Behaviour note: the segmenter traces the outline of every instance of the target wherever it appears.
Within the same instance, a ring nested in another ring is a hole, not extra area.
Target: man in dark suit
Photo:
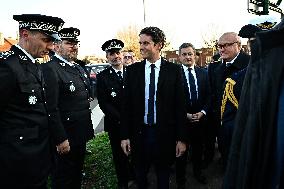
[[[7,188],[20,189],[24,188],[35,189],[42,189],[46,188],[47,178],[50,172],[52,156],[51,150],[51,139],[57,146],[57,150],[61,153],[65,153],[69,151],[69,146],[66,135],[63,128],[58,121],[58,111],[49,111],[46,106],[47,101],[45,84],[40,67],[35,58],[42,58],[50,52],[53,48],[53,42],[58,36],[57,34],[64,21],[60,18],[36,14],[25,14],[23,15],[14,15],[13,19],[19,22],[19,41],[17,45],[12,46],[9,51],[0,53],[0,81],[1,79],[0,92],[1,96],[0,101],[0,183],[1,188]]]
[[[194,47],[191,43],[183,43],[179,48],[179,59],[182,64],[182,77],[184,81],[184,89],[186,98],[187,116],[187,125],[189,132],[189,138],[192,155],[193,170],[194,176],[200,183],[204,184],[208,183],[206,177],[202,174],[201,170],[202,166],[203,150],[204,140],[204,127],[206,123],[206,115],[208,111],[209,102],[210,98],[209,93],[209,85],[207,72],[206,70],[195,65],[195,55],[196,51]],[[176,177],[177,185],[179,189],[185,188],[186,178],[186,169],[188,153],[188,149],[182,156],[176,159]]]
[[[129,165],[128,158],[123,152],[120,145],[121,110],[122,93],[123,85],[123,77],[124,73],[123,64],[123,54],[120,50],[124,47],[124,43],[121,40],[113,39],[107,41],[102,45],[102,49],[106,52],[107,61],[112,65],[101,72],[97,76],[97,95],[98,103],[101,109],[105,115],[104,120],[104,129],[108,134],[112,150],[113,157],[116,173],[118,180],[118,187],[122,189],[123,188],[128,188],[128,177]]]
[[[235,73],[247,67],[249,60],[250,56],[245,53],[241,50],[241,42],[240,38],[237,33],[231,32],[227,32],[222,35],[219,39],[218,44],[218,48],[220,55],[221,60],[220,61],[209,64],[208,70],[209,80],[211,92],[211,104],[212,102],[211,118],[210,122],[215,129],[219,130],[218,139],[218,147],[220,151],[222,159],[223,167],[225,169],[227,161],[229,151],[230,147],[230,137],[232,134],[233,130],[231,126],[226,126],[223,124],[221,124],[221,113],[222,99],[224,92],[224,84],[226,79],[230,77]],[[212,148],[214,148],[214,144],[212,139]],[[215,136],[211,135],[211,138],[215,139]]]
[[[156,172],[159,189],[165,189],[169,188],[169,181],[170,167],[175,159],[175,155],[178,157],[182,155],[186,148],[185,142],[187,138],[185,123],[186,117],[185,98],[183,88],[180,66],[171,63],[160,57],[161,50],[164,46],[166,39],[163,31],[156,27],[147,27],[142,29],[139,35],[140,51],[144,60],[127,67],[125,86],[125,90],[122,119],[123,122],[121,132],[122,138],[121,145],[125,154],[129,155],[131,153],[134,162],[138,187],[140,189],[145,189],[147,186],[147,174],[151,165],[154,164]]]
[[[69,153],[65,155],[55,155],[56,163],[52,176],[52,188],[65,189],[81,189],[82,173],[86,146],[86,142],[93,137],[94,134],[92,125],[89,98],[89,81],[87,76],[83,69],[78,64],[74,63],[77,58],[78,48],[78,37],[80,33],[80,30],[76,28],[64,28],[58,33],[62,41],[57,41],[54,46],[55,55],[51,57],[51,61],[43,65],[43,72],[47,87],[47,95],[50,100],[54,102],[54,106],[49,106],[50,109],[59,109],[61,121],[67,134],[71,149]]]

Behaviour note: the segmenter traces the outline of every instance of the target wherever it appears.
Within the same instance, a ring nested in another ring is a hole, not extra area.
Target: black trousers
[[[158,153],[157,136],[155,126],[151,127],[153,128],[149,127],[145,129],[145,137],[143,142],[142,151],[144,152],[143,157],[137,158],[135,162],[136,181],[139,189],[146,189],[148,184],[147,177],[151,165],[154,165],[155,170],[157,178],[157,188],[160,189],[169,189],[169,187],[170,165],[160,163],[159,159],[158,158]]]
[[[203,158],[204,140],[202,139],[204,138],[203,134],[203,125],[199,123],[193,123],[193,127],[189,128],[190,145],[192,156],[193,171],[194,175],[198,175],[201,174],[201,170],[202,166]],[[176,180],[177,184],[185,184],[186,180],[186,169],[188,156],[189,152],[188,147],[187,150],[181,157],[176,158]]]
[[[8,184],[5,180],[4,184],[1,180],[0,183],[0,188],[7,189],[48,189],[47,186],[47,177],[46,180],[40,183],[36,184],[29,185],[25,185],[18,183],[18,182],[17,178],[14,178],[12,182],[12,179]]]
[[[84,160],[86,148],[86,144],[83,144],[79,146],[71,146],[71,149],[69,153],[64,155],[60,155],[56,152],[55,159],[55,166],[52,172],[51,179],[52,177],[52,184],[51,182],[52,189],[81,189],[82,175]]]
[[[128,158],[124,153],[121,147],[121,140],[119,136],[119,131],[109,131],[108,133],[111,146],[112,150],[113,159],[115,167],[115,169],[118,181],[118,185],[127,188],[128,184],[128,180],[130,171],[130,164],[128,160]]]

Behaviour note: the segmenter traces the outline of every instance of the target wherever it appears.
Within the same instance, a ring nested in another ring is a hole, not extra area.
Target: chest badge
[[[71,83],[69,87],[69,90],[72,92],[74,92],[76,88],[75,87],[73,83]]]
[[[85,73],[84,72],[84,77],[87,78],[87,74]]]
[[[30,98],[28,99],[29,103],[29,104],[33,105],[36,104],[37,100],[36,96],[32,95],[28,97]]]
[[[112,90],[111,95],[112,97],[116,97],[118,95],[113,91]]]

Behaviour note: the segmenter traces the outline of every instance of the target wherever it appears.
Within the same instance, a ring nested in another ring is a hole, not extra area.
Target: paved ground
[[[207,176],[208,180],[208,184],[206,185],[198,183],[193,177],[192,166],[190,160],[188,161],[187,170],[187,178],[186,189],[221,189],[223,174],[221,167],[221,166],[218,161],[219,157],[219,153],[215,153],[217,154],[212,163],[213,164],[210,164],[208,168],[203,171],[206,176]],[[150,183],[149,189],[156,189],[156,180],[153,169],[152,168],[148,176]],[[175,170],[173,165],[172,175],[171,173],[170,182],[170,189],[176,189],[177,187],[175,183]],[[130,186],[130,189],[137,189],[137,187],[135,183]]]

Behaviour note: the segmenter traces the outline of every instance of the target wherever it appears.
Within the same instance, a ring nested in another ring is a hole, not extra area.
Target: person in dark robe
[[[284,170],[283,164],[284,134],[283,130],[284,126],[283,116],[284,98],[283,73],[284,75],[284,21],[283,21],[272,29],[267,31],[263,31],[256,34],[256,40],[251,47],[251,60],[249,64],[243,86],[238,112],[235,121],[235,130],[233,135],[231,148],[224,180],[223,189],[269,189],[284,188],[283,170]]]

